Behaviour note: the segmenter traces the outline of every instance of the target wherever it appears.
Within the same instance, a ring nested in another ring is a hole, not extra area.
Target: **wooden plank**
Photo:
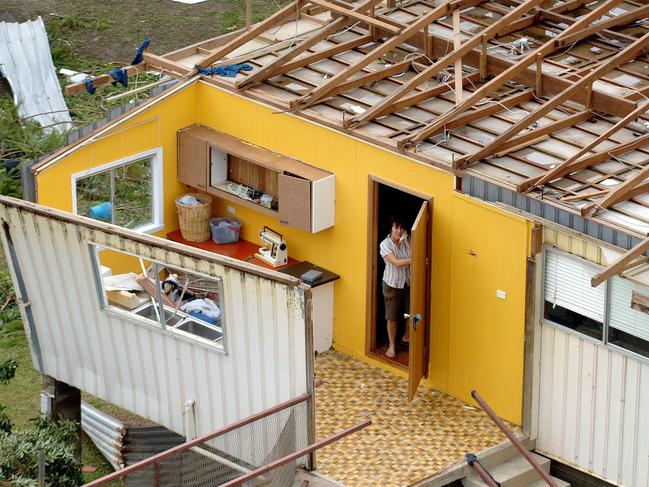
[[[436,75],[448,66],[459,61],[466,54],[475,48],[482,42],[483,44],[497,35],[503,26],[523,15],[536,6],[542,0],[528,0],[493,24],[464,43],[461,47],[457,48],[434,63],[402,86],[396,91],[366,112],[353,117],[347,121],[347,128],[354,127],[380,116],[393,112],[397,100],[402,98],[408,93]]]
[[[272,71],[270,76],[274,77],[291,72],[302,67],[307,66],[322,60],[336,55],[345,52],[352,50],[371,41],[371,36],[363,36],[337,45],[331,48],[322,51],[318,51],[294,61],[289,62]],[[256,72],[249,77],[243,79],[236,84],[237,88],[247,88],[251,86],[250,78],[258,73]],[[251,83],[254,84],[255,80]]]
[[[86,81],[67,85],[64,88],[64,95],[69,96],[84,91],[86,91]],[[92,78],[93,84],[96,88],[102,86],[112,83],[114,79],[109,73]],[[128,66],[124,68],[126,71],[129,77],[139,73],[143,73],[146,69],[145,63],[140,63],[140,64]]]
[[[200,62],[197,66],[204,67],[209,67],[214,63],[239,47],[258,36],[270,28],[292,15],[299,16],[299,8],[304,4],[304,0],[295,0],[287,5],[271,16],[247,30],[237,37],[216,50]]]
[[[143,58],[146,65],[147,69],[152,68],[174,75],[174,76],[183,78],[189,76],[192,72],[192,70],[178,63],[145,51],[143,54]]]
[[[556,41],[561,38],[588,25],[594,20],[600,17],[623,0],[606,0],[602,4],[538,48],[532,51],[522,59],[518,60],[512,66],[478,89],[469,97],[453,107],[425,127],[414,134],[399,141],[398,145],[400,149],[405,149],[423,140],[440,129],[451,119],[467,110],[480,100],[502,86],[506,82],[512,79],[536,61],[536,57],[540,52],[544,57],[556,51]]]
[[[276,74],[282,65],[293,59],[341,29],[346,27],[352,23],[351,19],[347,17],[341,17],[333,22],[312,34],[308,38],[301,42],[291,50],[282,54],[276,59],[268,64],[257,70],[252,74],[240,82],[237,86],[242,89],[251,86],[264,80]],[[380,2],[382,0],[368,0],[353,9],[354,11],[361,12],[368,10]]]
[[[385,68],[382,70],[369,73],[352,80],[342,83],[336,87],[330,92],[329,96],[334,96],[359,87],[379,81],[388,77],[403,73],[409,70],[414,60],[415,59],[411,59],[397,63]]]
[[[649,5],[645,5],[620,15],[614,16],[596,23],[573,34],[564,37],[558,41],[559,48],[571,45],[592,35],[615,26],[625,25],[638,19],[644,18],[649,15]]]
[[[519,191],[527,192],[535,186],[539,186],[560,176],[558,176],[564,169],[596,147],[616,133],[630,122],[634,120],[644,113],[649,109],[649,100],[618,122],[613,126],[584,147],[578,152],[558,165],[553,169],[541,176],[530,178],[518,186]]]
[[[614,156],[618,156],[642,147],[649,145],[649,134],[645,134],[629,142],[619,145],[612,149],[601,151],[582,158],[568,165],[563,167],[560,171],[555,174],[551,180],[558,179],[566,175],[591,166],[597,164],[605,162]],[[527,184],[527,180],[520,184]]]
[[[609,208],[611,206],[623,200],[627,199],[627,195],[640,183],[649,177],[649,164],[640,171],[617,186],[611,191],[600,201],[596,203],[591,203],[581,208],[581,215],[587,217],[591,217],[600,210]]]
[[[360,60],[341,71],[314,89],[308,94],[290,102],[290,108],[295,109],[304,108],[309,106],[326,96],[339,84],[348,79],[354,74],[358,72],[377,60],[386,53],[395,48],[412,37],[417,32],[430,23],[449,14],[451,11],[450,2],[445,2],[424,15],[415,21],[400,33],[381,44],[377,46]]]
[[[609,278],[623,271],[627,266],[629,264],[649,250],[649,238],[647,238],[628,251],[614,262],[591,278],[591,287],[596,287]]]
[[[309,0],[309,3],[321,6],[326,9],[340,14],[355,20],[363,22],[371,26],[382,28],[394,34],[398,33],[401,29],[379,19],[363,14],[352,9],[340,7],[325,0]]]
[[[579,80],[574,82],[564,91],[554,96],[548,101],[519,121],[481,150],[471,155],[466,161],[468,164],[485,158],[498,151],[503,144],[510,138],[536,121],[544,116],[563,103],[569,100],[574,92],[583,90],[586,86],[591,86],[593,82],[616,67],[630,60],[649,45],[649,32],[635,42],[608,59]]]

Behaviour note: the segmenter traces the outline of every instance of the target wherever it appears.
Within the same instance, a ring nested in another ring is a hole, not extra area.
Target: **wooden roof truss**
[[[585,216],[602,216],[601,210],[614,208],[626,218],[649,225],[649,172],[643,169],[649,165],[649,120],[644,118],[649,106],[649,64],[644,53],[649,44],[649,30],[642,20],[649,15],[649,6],[636,0],[548,0],[453,0],[435,4],[430,0],[390,1],[372,0],[295,0],[261,23],[218,42],[212,39],[161,57],[145,52],[146,65],[185,77],[195,74],[194,64],[201,67],[246,62],[254,67],[232,79],[208,78],[204,79],[277,105],[281,111],[297,111],[429,162],[505,182],[518,190],[571,205]],[[284,25],[295,25],[301,20],[313,23],[312,29],[268,43],[257,42]],[[635,204],[621,209],[619,204],[632,199]]]

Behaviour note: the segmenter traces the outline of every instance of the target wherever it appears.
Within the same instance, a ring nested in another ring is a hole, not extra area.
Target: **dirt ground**
[[[135,51],[147,36],[151,41],[150,52],[161,54],[219,35],[243,26],[244,20],[244,0],[209,0],[193,5],[182,4],[171,0],[110,0],[102,2],[94,0],[0,0],[0,21],[19,22],[41,16],[46,23],[56,18],[80,20],[66,36],[74,52],[82,56],[107,63],[129,63]],[[261,20],[277,10],[287,0],[253,0],[253,21]]]

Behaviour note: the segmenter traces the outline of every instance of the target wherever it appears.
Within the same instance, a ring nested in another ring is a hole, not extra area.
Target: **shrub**
[[[44,451],[46,460],[45,465],[46,476],[45,480],[47,485],[66,487],[77,486],[83,484],[83,477],[81,471],[81,462],[75,458],[74,446],[77,430],[77,424],[73,421],[57,421],[41,416],[33,425],[12,434],[0,433],[0,481],[8,481],[15,485],[31,485],[38,476],[39,451]]]

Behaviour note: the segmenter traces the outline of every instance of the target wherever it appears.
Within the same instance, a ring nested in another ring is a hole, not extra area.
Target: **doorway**
[[[432,206],[432,198],[370,176],[368,232],[368,259],[366,353],[374,358],[387,362],[412,372],[412,363],[416,362],[416,369],[427,369],[424,349],[427,337],[427,309],[430,277],[428,246],[430,240],[429,223]],[[413,263],[411,267],[411,285],[414,285],[414,279],[419,280],[415,290],[411,287],[411,312],[422,317],[418,324],[413,325],[411,320],[402,319],[398,321],[396,358],[388,358],[385,354],[388,342],[382,286],[382,280],[385,264],[379,252],[379,244],[390,232],[390,216],[398,218],[411,235],[411,245],[413,249]],[[411,326],[411,339],[410,344],[400,342],[406,326]],[[412,337],[413,330],[417,330],[417,344],[413,344]],[[415,296],[419,298],[414,306],[412,301]],[[415,252],[414,240],[419,242]],[[414,350],[418,356],[413,360]]]

